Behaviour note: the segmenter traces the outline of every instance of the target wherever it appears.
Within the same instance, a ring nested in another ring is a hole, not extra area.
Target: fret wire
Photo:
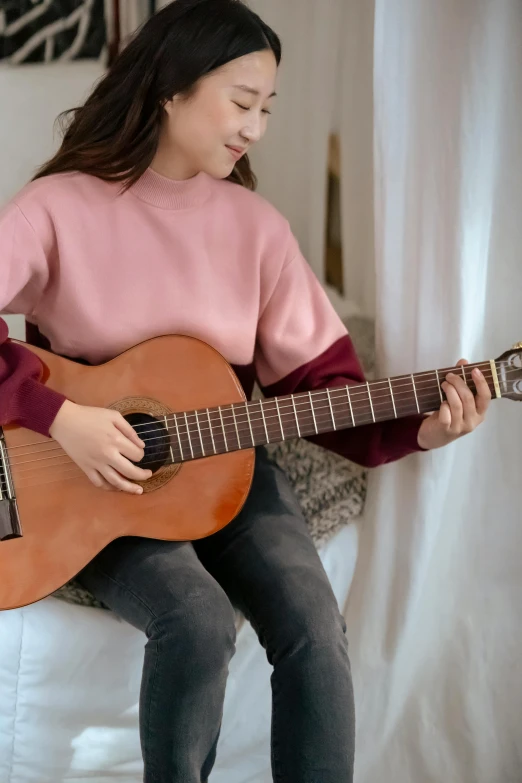
[[[318,432],[315,414],[314,409],[314,405],[311,394],[311,391],[308,392],[310,404],[314,425],[315,433],[318,434]]]
[[[327,386],[326,390],[328,402],[329,407],[332,420],[333,430],[336,431],[337,427],[335,419],[331,400],[330,391],[328,387]]]
[[[465,373],[465,369],[464,365],[461,365],[464,382],[466,383],[467,386],[467,382]]]
[[[346,392],[351,414],[352,420],[352,425],[355,426],[355,421],[354,414],[352,406],[352,402],[350,393],[348,385],[346,385]]]
[[[229,451],[225,428],[222,415],[221,406],[218,406],[219,415],[220,417],[223,434],[224,439],[224,443],[226,452],[228,452]]]
[[[264,413],[262,401],[260,399],[259,401],[259,405],[261,414],[263,421],[265,432],[267,443],[267,444],[271,442],[270,441]]]
[[[443,396],[441,388],[440,379],[438,370],[435,370],[437,382],[437,383],[440,399],[441,404],[444,400],[443,401]]]
[[[417,412],[420,413],[420,409],[419,405],[415,383],[414,375],[413,374],[409,377],[411,377],[413,388],[414,393],[416,402]]]
[[[390,377],[389,379],[388,377],[388,381],[393,409],[395,418],[397,419],[397,414],[394,397],[392,386]]]
[[[275,401],[278,419],[279,419],[279,423],[281,431],[281,435],[284,442],[285,439],[285,434],[283,429],[280,411],[277,397],[274,397]]]
[[[216,448],[213,433],[212,421],[211,423],[209,408],[206,408],[206,411],[209,424],[209,429],[211,437],[214,454],[216,454]]]
[[[193,451],[191,438],[188,426],[188,423],[187,412],[185,412],[184,415],[187,433],[189,444],[190,451],[192,459],[194,459],[194,455]]]
[[[291,398],[294,411],[295,419],[297,428],[297,432],[299,439],[301,436],[300,429],[297,415],[297,411],[295,403],[294,395],[291,395]]]
[[[238,448],[242,447],[241,446],[240,436],[239,433],[234,405],[232,403],[231,407],[236,434],[238,441]]]
[[[164,419],[165,425],[167,431],[167,435],[169,438],[169,445],[170,453],[172,464],[174,464],[175,460],[173,452],[172,445],[169,434],[169,428],[168,424],[167,417],[168,416],[164,415]]]
[[[195,414],[197,427],[201,444],[202,452],[204,458],[206,456],[205,452],[201,435],[201,431],[199,423],[198,411],[196,409]]]
[[[371,413],[374,424],[376,422],[375,417],[374,410],[372,402],[370,389],[369,382],[367,382],[368,398],[370,405]]]
[[[177,437],[180,449],[181,460],[183,461],[184,459],[183,451],[182,446],[180,435],[177,418],[177,414],[174,414],[174,419]]]

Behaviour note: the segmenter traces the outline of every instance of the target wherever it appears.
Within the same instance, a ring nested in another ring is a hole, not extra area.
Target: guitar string
[[[227,432],[226,427],[221,427],[221,418],[216,416],[209,427],[203,413],[201,421],[192,428],[190,421],[188,426],[182,421],[178,422],[177,433],[171,428],[167,433],[157,434],[157,429],[149,430],[155,435],[144,439],[146,445],[158,440],[162,440],[171,437],[176,439],[178,434],[191,441],[196,437],[195,443],[201,440],[200,435],[208,433],[220,437],[224,430],[226,438]],[[279,406],[279,415],[266,412],[262,415],[253,415],[256,411],[249,415],[240,411],[236,412],[235,421],[238,426],[246,427],[246,432],[253,425],[261,424],[263,430],[265,423],[271,427],[273,422],[277,424],[280,419],[296,421],[295,412],[292,406]],[[60,446],[53,447],[16,455],[11,460],[11,465],[16,466],[53,459],[66,453]],[[350,415],[353,411],[353,426],[361,426],[356,416],[365,415],[373,408],[376,420],[383,409],[392,412],[391,400],[387,400],[381,403],[374,401],[371,409],[368,401],[363,405],[359,403],[352,404]],[[349,406],[346,397],[346,401],[341,411],[335,409],[334,405],[327,404],[314,406],[314,414],[317,421],[324,411],[327,415],[324,422],[332,419],[332,411],[335,425],[337,426],[337,417],[342,415]],[[424,405],[430,399],[440,403],[440,396],[432,391],[428,394],[417,393],[417,400]],[[398,394],[395,399],[395,410],[402,414],[396,418],[402,418],[403,414],[401,406],[413,404],[409,394],[407,403],[398,399]],[[39,457],[26,460],[19,458],[31,454],[47,454],[61,452],[52,456]],[[312,418],[312,407],[299,406],[300,413]],[[234,432],[235,428],[231,421],[234,417],[228,417],[227,425]],[[367,423],[373,422],[373,415]],[[333,402],[333,394],[329,397]],[[415,413],[419,412],[415,405]],[[195,414],[189,415],[195,418]]]
[[[265,435],[266,438],[266,433],[262,433],[265,425],[266,418],[280,418],[275,416],[270,417],[264,416],[266,417],[253,417],[255,418],[250,417],[250,422],[255,424],[257,422],[263,422],[263,427],[261,430],[261,436]],[[336,420],[336,424],[340,429],[344,429],[346,424],[349,426],[353,424],[352,417],[347,418],[344,422],[340,420],[338,413],[338,417]],[[373,417],[364,421],[356,422],[357,426],[361,425],[373,423]],[[184,435],[186,438],[190,437],[188,433],[197,431],[194,429],[190,429],[183,432],[182,430],[179,435]],[[210,443],[207,439],[204,444],[201,437],[200,440],[203,449],[205,448],[205,444],[208,448],[210,445]],[[154,438],[148,439],[149,441],[163,438],[167,437],[164,435],[162,436],[158,436]],[[309,399],[309,393],[300,393],[300,396],[305,396],[308,401]],[[153,462],[156,460],[152,459],[150,460],[146,460],[145,462],[141,462],[140,465],[148,464],[146,462]],[[321,390],[317,390],[315,394],[325,393],[325,389]],[[248,431],[243,428],[239,432],[239,434],[243,434]],[[202,454],[197,456],[212,456],[202,451]],[[210,428],[203,428],[203,432],[210,432]],[[439,402],[440,398],[438,394],[434,401],[435,402]],[[323,409],[328,409],[330,406],[318,406]],[[68,457],[65,463],[58,463],[59,465],[64,464],[70,461]],[[421,395],[421,399],[423,399],[423,403],[425,400],[425,395]],[[408,414],[401,411],[401,417]],[[288,414],[283,411],[282,416],[288,416]],[[244,421],[237,421],[238,425],[244,423]],[[411,413],[416,413],[416,409],[412,409]],[[305,434],[309,435],[313,435],[315,433],[311,432]],[[4,479],[0,487],[6,484]],[[32,460],[32,462],[38,462],[42,460]],[[243,446],[240,439],[239,440],[239,445]],[[180,452],[182,451],[181,446],[181,440],[180,443]],[[197,433],[200,434],[201,426]],[[271,400],[269,399],[264,402],[270,402]],[[244,446],[245,448],[249,448],[251,446]],[[469,368],[469,364],[464,367]],[[256,431],[256,436],[260,434]],[[214,434],[220,436],[215,431]],[[365,405],[368,406],[368,400]],[[282,406],[287,408],[291,406]],[[64,451],[63,455],[67,457]],[[322,426],[322,422],[320,422],[320,426]],[[311,415],[311,410],[308,414]],[[19,471],[20,473],[24,471]],[[328,421],[328,415],[327,418]],[[316,420],[317,423],[317,417]],[[195,414],[190,414],[193,415]],[[230,437],[230,432],[229,435]],[[44,467],[46,466],[41,466]],[[332,396],[333,399],[333,395]],[[187,456],[188,459],[188,455]]]
[[[59,464],[59,466],[50,466],[50,468],[46,468],[46,470],[56,470],[63,465],[67,465],[68,466],[61,471],[66,473],[77,468],[77,475],[69,477],[70,479],[85,476],[84,472],[78,467],[74,461],[70,459]],[[60,478],[52,479],[46,479],[36,483],[29,480],[33,477],[26,475],[16,482],[16,486],[24,489],[41,484],[46,484],[50,481],[57,481],[61,480]],[[367,424],[372,423],[372,418],[362,424]],[[203,457],[203,455],[199,455],[193,458],[195,459],[199,459]],[[191,459],[187,459],[183,461],[194,461]],[[347,418],[345,423],[352,420]],[[183,463],[180,462],[172,464],[177,464],[181,465]],[[297,437],[297,432],[292,437]],[[251,446],[247,446],[244,448],[251,448]],[[147,463],[140,463],[140,466]],[[341,429],[343,425],[341,423],[340,428]],[[215,456],[210,454],[206,456]],[[38,466],[35,470],[39,470]],[[18,473],[24,471],[16,471]],[[151,460],[152,463],[155,460]]]
[[[261,402],[264,408],[268,407],[276,398],[265,398],[257,401],[243,401],[221,406],[221,416],[216,405],[209,408],[209,412],[224,422],[231,423],[239,416],[245,416],[247,421],[250,409]],[[366,384],[351,385],[331,388],[329,396],[333,404],[342,399],[345,405],[349,394],[351,405],[366,408],[369,404],[369,396]],[[328,394],[325,388],[308,392],[300,392],[292,396],[297,403],[296,408],[304,412],[310,410],[310,397]],[[40,441],[20,444],[10,449],[10,453],[31,446],[51,446],[51,448],[41,449],[37,452],[25,452],[14,456],[26,456],[32,453],[38,453],[61,448],[53,445],[54,441]],[[206,410],[201,408],[196,411],[187,412],[187,416],[193,417],[196,425],[190,432],[198,432],[197,423],[201,420],[200,426],[205,422]],[[407,383],[396,385],[393,392],[393,397],[395,401],[405,395],[399,389],[409,386],[408,397],[415,390],[410,377]],[[389,384],[383,390],[384,394],[372,393],[371,398],[372,402],[385,398],[391,403],[392,397],[389,390]],[[295,413],[293,403],[286,404],[282,401],[279,405],[279,412],[286,414],[286,410]],[[176,423],[176,417],[183,417],[183,412],[166,415],[164,421]],[[415,389],[417,396],[429,387],[421,384],[415,384]],[[137,434],[144,435],[150,432],[156,432],[156,427]],[[151,426],[151,421],[134,427],[135,431],[141,426]],[[233,416],[226,414],[233,406],[234,410]],[[178,426],[186,426],[183,422],[177,421]],[[286,400],[285,396],[276,400]],[[303,404],[298,403],[302,397]],[[492,382],[492,377],[486,380]],[[267,418],[271,417],[270,413]]]
[[[17,471],[17,474],[23,474],[25,471],[25,476],[21,475],[21,479],[28,478],[27,473],[31,471],[37,470],[42,467],[46,468],[47,471],[55,469],[64,465],[75,465],[74,461],[70,460],[64,452],[64,456],[68,458],[63,462],[54,465],[48,466],[38,466],[35,468],[23,469]],[[345,425],[350,426],[352,421],[350,416],[346,417],[337,419],[337,426],[341,429],[345,429]],[[361,427],[362,426],[373,423],[373,419],[368,417],[363,421],[360,422]],[[141,466],[157,461],[154,459],[150,459],[140,463],[140,467]],[[214,456],[208,453],[206,454],[201,453],[196,455],[195,454],[195,458],[200,458],[204,456]],[[250,444],[247,445],[242,443],[240,438],[239,443],[242,448],[250,448],[253,446]],[[238,432],[249,437],[249,430],[243,429]],[[265,434],[261,428],[258,432],[256,429],[256,436],[260,435],[262,436]],[[289,434],[289,438],[295,438],[297,435],[297,428],[295,433]],[[408,413],[416,413],[416,408],[411,408]],[[183,461],[188,461],[188,454],[186,454]],[[210,441],[206,440],[206,445],[210,448]],[[315,433],[311,432],[309,433],[304,433],[307,435],[312,435]],[[17,481],[17,487],[18,485],[18,479]],[[403,415],[407,415],[406,413]],[[79,469],[82,473],[81,469]]]

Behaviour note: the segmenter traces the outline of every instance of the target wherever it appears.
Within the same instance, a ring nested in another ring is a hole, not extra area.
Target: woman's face
[[[165,104],[165,114],[157,152],[152,167],[160,173],[173,179],[187,179],[202,171],[216,178],[225,178],[230,175],[238,159],[255,143],[261,139],[265,132],[275,87],[277,68],[275,57],[269,49],[247,55],[230,62],[201,79],[191,97],[176,96]]]

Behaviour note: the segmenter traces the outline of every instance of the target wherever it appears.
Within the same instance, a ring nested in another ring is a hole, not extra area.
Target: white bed
[[[69,604],[53,596],[34,605],[0,614],[0,783],[111,783],[116,780],[137,783],[143,779],[138,730],[138,695],[145,637],[106,610]],[[211,779],[212,783],[267,783],[271,781],[269,753],[270,697],[269,677],[271,669],[251,627],[243,621],[238,636],[237,651],[231,665],[217,765]],[[343,528],[319,550],[340,605],[344,604],[351,583],[357,550],[357,527],[354,523]]]

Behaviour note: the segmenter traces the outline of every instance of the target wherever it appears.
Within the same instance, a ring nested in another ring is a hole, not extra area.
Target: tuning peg
[[[522,350],[522,342],[517,342],[513,347],[514,350]]]

